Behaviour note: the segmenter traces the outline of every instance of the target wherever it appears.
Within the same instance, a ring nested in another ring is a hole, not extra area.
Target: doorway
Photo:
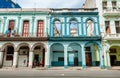
[[[92,60],[91,53],[86,53],[86,66],[92,66]]]
[[[39,66],[39,56],[40,55],[36,54],[34,56],[34,66]]]
[[[77,55],[77,51],[75,54],[75,52],[73,53],[69,53],[69,57],[68,62],[69,66],[78,66],[78,57],[75,55]]]
[[[116,55],[110,55],[110,58],[111,66],[116,66]]]

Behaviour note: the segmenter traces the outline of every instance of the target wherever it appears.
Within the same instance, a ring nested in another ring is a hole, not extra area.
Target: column
[[[18,54],[17,50],[15,53],[14,51],[14,55],[13,58],[14,56],[13,61],[13,67],[16,68],[17,66]]]
[[[115,22],[116,21],[112,20],[110,22],[110,28],[111,34],[116,34],[116,31]]]
[[[54,34],[54,25],[52,19],[52,17],[50,17],[50,36],[52,36],[53,38]]]
[[[34,54],[31,50],[29,53],[29,67],[32,68],[33,66],[33,58]]]
[[[5,33],[7,31],[5,30],[6,28],[5,29],[6,25],[7,17],[4,17],[3,29],[2,33]]]
[[[101,33],[100,29],[100,25],[99,16],[97,16],[97,23],[98,21],[97,26],[97,30],[96,28],[97,31],[96,32],[99,37],[100,35],[100,31]],[[103,31],[102,30],[102,32],[103,32]]]
[[[100,66],[102,70],[104,67],[104,55],[101,48],[100,50],[99,48],[100,58]]]
[[[109,52],[106,52],[107,60],[107,68],[111,68],[111,65]]]
[[[19,15],[18,18],[18,22],[17,26],[18,24],[17,30],[17,34],[19,34],[20,33],[21,34],[20,30],[21,26],[20,28],[20,21],[21,17]]]
[[[68,54],[67,49],[67,45],[64,45],[64,68],[67,68],[68,66]]]
[[[65,15],[64,20],[63,31],[63,36],[66,36],[66,32],[67,32],[66,28],[67,24],[67,17]]]
[[[30,27],[30,31],[29,32],[32,36],[36,36],[35,32],[34,34],[34,28],[35,30],[34,26],[35,18],[33,15],[32,20],[32,27]]]
[[[95,52],[96,52],[94,47],[96,46],[92,45],[91,48],[92,60],[92,66],[96,66],[96,65]]]
[[[107,56],[105,50],[104,51],[103,49],[104,55],[104,64],[107,69]],[[104,49],[104,45],[103,48]]]
[[[82,64],[82,58],[81,55],[82,57],[81,52],[79,49],[78,54],[78,65],[81,66]]]
[[[50,64],[51,66],[50,62],[51,58],[50,59],[50,54],[51,50],[50,52],[50,46],[46,46],[45,59],[45,66],[46,68],[50,68]]]
[[[2,68],[3,56],[3,52],[1,50],[0,52],[0,68]]]
[[[83,69],[86,68],[86,61],[85,52],[84,45],[81,45],[82,58],[82,67]]]
[[[69,23],[66,22],[66,35],[69,36],[70,34],[70,27]]]
[[[82,30],[81,34],[83,37],[84,33],[83,30],[84,32],[83,27],[83,17],[81,17],[80,21],[81,19],[81,32]]]

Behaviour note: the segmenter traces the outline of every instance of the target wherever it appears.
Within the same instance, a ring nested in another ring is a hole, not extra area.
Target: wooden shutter
[[[23,29],[22,36],[24,37],[28,37],[29,24],[29,21],[24,21],[23,24]]]
[[[44,21],[42,20],[38,20],[37,33],[37,37],[43,37],[44,33],[43,35],[44,31],[42,30],[44,30],[43,26],[44,28]]]

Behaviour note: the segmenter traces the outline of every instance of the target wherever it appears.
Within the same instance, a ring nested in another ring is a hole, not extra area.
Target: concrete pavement
[[[107,69],[91,68],[81,69],[76,67],[76,70],[75,68],[61,69],[61,67],[60,68],[61,70],[60,71],[58,66],[58,68],[54,68],[54,67],[52,68],[47,70],[43,69],[42,70],[39,68],[32,68],[34,69],[26,68],[4,68],[0,69],[0,78],[120,78],[120,70],[111,70],[113,69],[109,70]]]

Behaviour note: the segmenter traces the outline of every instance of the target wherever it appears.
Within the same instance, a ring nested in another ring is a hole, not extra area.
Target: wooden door
[[[86,66],[92,66],[92,62],[91,53],[86,53]]]

